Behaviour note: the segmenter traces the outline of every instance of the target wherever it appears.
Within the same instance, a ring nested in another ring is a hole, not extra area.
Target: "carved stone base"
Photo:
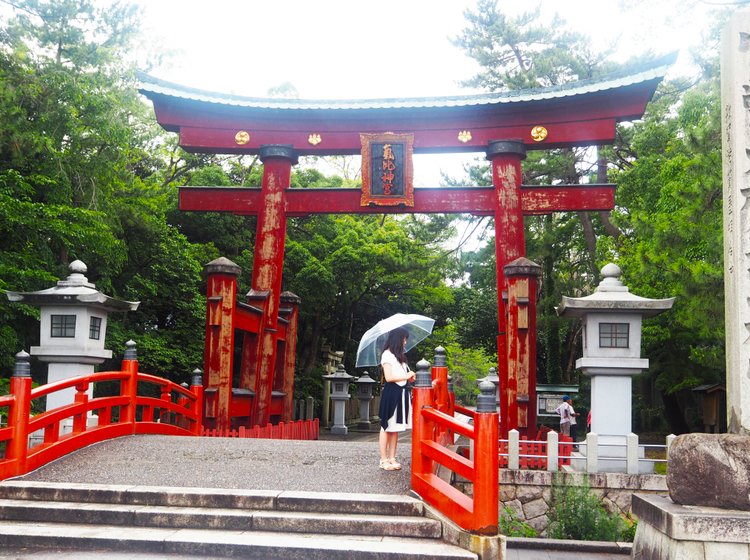
[[[668,498],[662,496],[635,494],[632,501],[633,512],[639,519],[638,526],[632,551],[632,560],[750,560],[750,512],[718,508],[676,505]]]

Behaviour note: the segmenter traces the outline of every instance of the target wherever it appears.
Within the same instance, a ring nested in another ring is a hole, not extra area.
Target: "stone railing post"
[[[512,470],[518,470],[520,465],[520,436],[519,431],[515,429],[511,429],[508,433],[508,468]]]
[[[626,436],[626,455],[627,459],[626,466],[626,472],[629,474],[638,474],[639,470],[638,443],[638,437],[635,433],[631,433]]]
[[[598,435],[593,432],[588,432],[586,439],[586,450],[587,454],[586,469],[588,473],[594,473],[598,472]]]
[[[547,434],[547,471],[554,472],[558,471],[559,453],[559,442],[558,433],[551,429]]]

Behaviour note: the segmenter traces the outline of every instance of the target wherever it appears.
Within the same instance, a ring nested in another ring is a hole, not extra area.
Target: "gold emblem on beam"
[[[236,133],[234,140],[237,145],[243,145],[248,143],[250,139],[250,133],[246,131],[243,130]]]
[[[460,142],[465,143],[466,143],[472,140],[472,135],[470,131],[468,130],[463,130],[459,132],[457,137]]]
[[[537,142],[540,142],[546,139],[548,135],[548,130],[543,126],[534,126],[531,130],[530,134],[533,140]]]
[[[312,145],[313,146],[315,146],[321,143],[322,141],[321,135],[316,133],[315,133],[308,135],[308,143]]]

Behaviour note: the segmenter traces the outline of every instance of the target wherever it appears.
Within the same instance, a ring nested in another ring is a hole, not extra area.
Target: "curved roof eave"
[[[622,72],[600,79],[575,82],[556,87],[459,96],[346,100],[324,100],[287,99],[249,97],[225,94],[187,87],[161,80],[141,72],[136,73],[140,83],[139,91],[145,95],[158,95],[211,104],[243,108],[299,111],[304,110],[351,110],[402,109],[485,106],[560,99],[616,89],[662,79],[676,59],[677,53],[672,53],[626,73]]]

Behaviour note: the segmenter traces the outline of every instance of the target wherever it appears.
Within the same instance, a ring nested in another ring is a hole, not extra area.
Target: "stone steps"
[[[477,555],[442,541],[442,525],[438,520],[425,518],[423,502],[408,496],[182,488],[6,481],[0,484],[0,544],[4,547],[32,547],[122,551],[223,556],[241,556],[246,558],[365,559],[476,559]]]

